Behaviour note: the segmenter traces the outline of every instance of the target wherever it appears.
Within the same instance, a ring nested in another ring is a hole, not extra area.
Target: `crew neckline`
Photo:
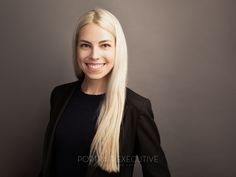
[[[98,94],[91,94],[85,93],[84,90],[83,92],[81,87],[80,86],[79,89],[82,94],[86,96],[95,97],[104,96],[105,94],[106,93]]]

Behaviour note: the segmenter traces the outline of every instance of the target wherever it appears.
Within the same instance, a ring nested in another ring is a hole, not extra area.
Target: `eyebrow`
[[[106,42],[111,42],[111,40],[103,40],[98,42],[100,43],[98,44]],[[92,44],[91,42],[84,40],[79,40],[79,42],[83,42],[87,43]]]

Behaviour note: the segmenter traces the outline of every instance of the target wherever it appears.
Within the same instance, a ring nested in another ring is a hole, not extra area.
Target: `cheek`
[[[77,50],[77,58],[78,62],[80,62],[84,60],[87,56],[87,53],[83,51]]]
[[[109,53],[108,51],[106,55],[110,62],[111,63],[113,63],[115,58],[115,52],[113,51],[109,51]]]
[[[82,67],[83,57],[82,59],[81,53],[77,52],[77,62],[80,67]]]

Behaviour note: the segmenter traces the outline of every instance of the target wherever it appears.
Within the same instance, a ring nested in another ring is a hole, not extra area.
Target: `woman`
[[[150,100],[139,95],[130,89],[126,87],[127,77],[127,49],[125,37],[121,26],[116,17],[106,10],[102,9],[95,9],[86,13],[80,18],[75,37],[74,44],[74,59],[75,69],[78,81],[58,86],[54,88],[51,94],[51,105],[50,118],[45,137],[42,168],[39,176],[44,177],[109,177],[130,177],[132,176],[136,155],[138,155],[143,171],[143,176],[148,177],[169,177],[170,175],[165,156],[160,146],[160,140],[158,131],[154,121]]]

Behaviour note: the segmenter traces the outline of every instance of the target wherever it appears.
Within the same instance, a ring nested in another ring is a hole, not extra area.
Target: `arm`
[[[146,99],[143,106],[143,110],[139,117],[137,121],[136,143],[137,154],[142,167],[143,175],[145,177],[170,177],[170,174],[165,156],[160,145],[160,138],[158,130],[154,120],[153,112],[151,107],[151,103],[149,99]]]
[[[47,151],[48,147],[48,143],[51,130],[50,129],[51,125],[50,127],[51,122],[49,120],[44,137],[43,151],[42,154],[42,160],[40,172],[39,171],[38,177],[42,177],[43,175],[43,169],[44,163],[45,165]],[[51,91],[50,98],[50,120],[52,116],[53,101],[55,96],[55,88]]]

